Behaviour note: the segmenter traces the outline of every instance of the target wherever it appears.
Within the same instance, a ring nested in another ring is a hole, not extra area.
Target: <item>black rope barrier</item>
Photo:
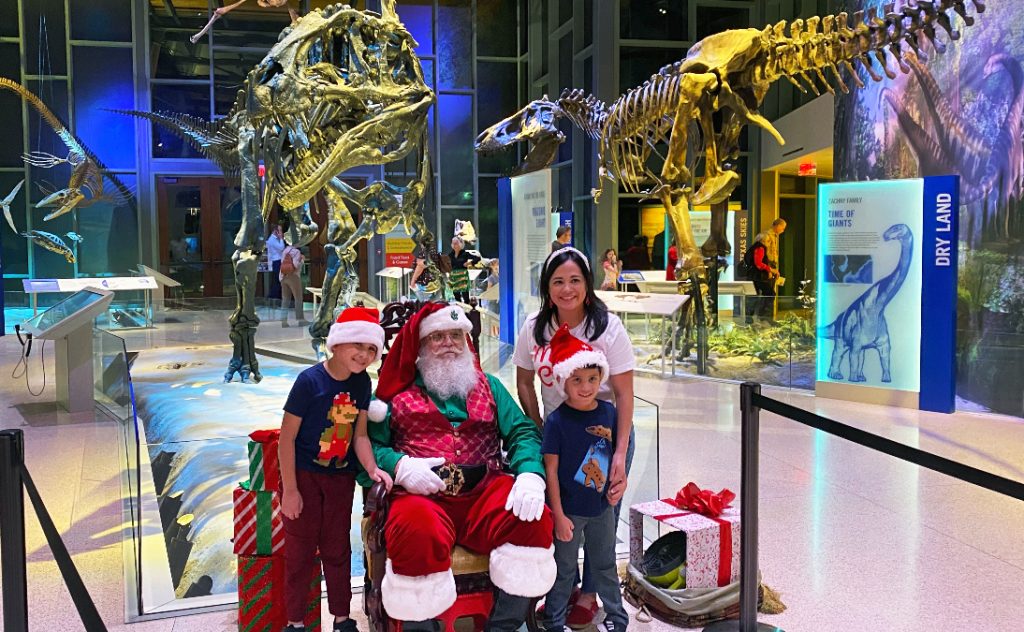
[[[24,463],[23,434],[21,430],[0,430],[0,558],[3,586],[4,632],[28,632],[27,583],[27,566],[25,541],[24,492],[28,495],[41,526],[42,530],[83,624],[86,632],[106,632],[106,628],[84,583]]]
[[[897,458],[1019,500],[1024,500],[1024,483],[993,474],[853,427],[756,393],[753,397],[753,404],[764,410],[769,411],[822,431]]]
[[[742,439],[741,452],[741,484],[740,619],[716,622],[704,628],[704,632],[782,632],[781,628],[757,621],[758,531],[758,496],[759,422],[762,409],[885,454],[1019,500],[1024,500],[1024,483],[1005,478],[844,424],[762,395],[759,384],[748,382],[740,386]]]

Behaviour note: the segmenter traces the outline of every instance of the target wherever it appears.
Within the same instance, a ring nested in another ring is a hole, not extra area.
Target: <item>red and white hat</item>
[[[601,384],[605,383],[609,376],[609,367],[605,355],[588,344],[572,335],[567,324],[563,324],[552,337],[550,343],[550,360],[556,388],[559,393],[564,395],[564,384],[574,371],[583,367],[594,366],[600,368],[601,378]]]
[[[362,307],[351,307],[342,311],[335,323],[331,325],[326,341],[327,350],[339,344],[346,343],[365,343],[375,345],[377,350],[375,360],[379,360],[384,350],[384,331],[379,322],[379,310]]]
[[[379,371],[379,377],[375,392],[375,398],[370,405],[367,416],[373,421],[382,421],[387,413],[387,405],[394,396],[408,388],[414,382],[416,373],[416,362],[418,358],[422,339],[432,333],[439,331],[460,330],[468,334],[472,331],[472,325],[461,307],[438,302],[428,302],[404,324],[393,341],[384,362]],[[471,343],[467,340],[467,350],[472,351]]]

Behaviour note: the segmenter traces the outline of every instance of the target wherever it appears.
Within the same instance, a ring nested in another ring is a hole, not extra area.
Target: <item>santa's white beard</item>
[[[441,399],[447,399],[456,396],[464,400],[476,385],[477,377],[474,355],[467,347],[459,355],[451,358],[437,357],[430,355],[430,351],[422,350],[417,360],[417,367],[427,389],[430,393]]]

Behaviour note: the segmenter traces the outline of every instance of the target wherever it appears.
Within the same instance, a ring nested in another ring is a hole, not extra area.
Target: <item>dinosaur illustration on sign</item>
[[[842,366],[845,359],[849,357],[849,382],[866,382],[863,370],[866,350],[873,348],[878,350],[882,373],[881,381],[885,383],[891,382],[891,348],[889,332],[884,312],[887,305],[898,292],[907,276],[913,253],[913,236],[909,227],[904,224],[896,224],[887,229],[882,236],[885,241],[899,240],[900,256],[894,271],[874,284],[843,310],[833,322],[819,331],[819,338],[835,340],[828,375],[831,380],[843,380]]]

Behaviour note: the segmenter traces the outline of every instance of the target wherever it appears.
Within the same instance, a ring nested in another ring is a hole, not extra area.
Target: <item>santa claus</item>
[[[382,588],[383,604],[390,617],[402,620],[404,630],[434,630],[434,619],[455,603],[456,592],[450,554],[455,544],[489,557],[489,575],[498,592],[487,630],[517,630],[526,617],[530,599],[548,593],[557,571],[553,557],[553,528],[549,510],[545,506],[545,482],[538,427],[527,418],[498,379],[480,370],[466,335],[472,328],[461,307],[429,302],[401,328],[380,372],[375,401],[370,404],[370,433],[378,466],[392,474],[396,485],[385,530],[388,558]]]

